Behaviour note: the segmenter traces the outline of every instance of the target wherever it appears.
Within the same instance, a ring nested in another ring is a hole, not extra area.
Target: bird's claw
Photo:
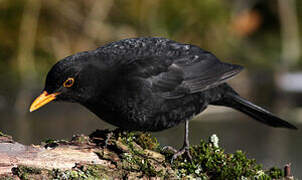
[[[106,138],[104,142],[103,148],[107,148],[108,144],[109,141],[113,134],[112,132],[108,133],[107,132]]]
[[[169,150],[173,152],[174,152],[174,154],[171,159],[171,165],[174,161],[174,160],[178,158],[178,157],[183,155],[184,154],[187,156],[185,157],[189,159],[188,160],[192,161],[192,157],[189,150],[189,146],[185,146],[178,151],[174,148],[170,146],[166,146],[162,148],[164,149],[162,150]]]
[[[165,146],[161,149],[165,151],[167,151],[165,150],[172,151],[174,153],[175,153],[179,152],[174,148],[171,146]]]

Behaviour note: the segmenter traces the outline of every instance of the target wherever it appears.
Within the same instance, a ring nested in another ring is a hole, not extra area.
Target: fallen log
[[[207,179],[266,178],[283,179],[281,178],[294,179],[290,173],[290,166],[286,165],[284,171],[277,168],[272,168],[269,170],[264,170],[252,159],[248,159],[245,154],[239,151],[233,154],[226,154],[218,145],[218,140],[217,136],[212,136],[209,142],[201,141],[200,145],[192,146],[190,150],[194,160],[189,161],[184,157],[179,158],[171,164],[170,159],[173,153],[161,148],[155,138],[153,138],[148,134],[118,130],[111,131],[107,130],[97,130],[89,136],[79,135],[74,135],[70,141],[60,140],[48,140],[38,145],[34,145],[26,146],[14,141],[11,136],[0,134],[0,178],[4,179],[8,178],[12,179],[85,179],[89,178],[96,179],[167,179],[194,178],[199,177]]]

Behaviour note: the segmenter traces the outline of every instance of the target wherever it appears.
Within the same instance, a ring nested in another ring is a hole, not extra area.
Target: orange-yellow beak
[[[61,93],[57,93],[49,94],[45,91],[43,91],[43,93],[35,99],[33,103],[31,104],[30,108],[30,112],[32,112],[38,109],[48,103],[54,100],[55,99],[57,98],[55,97]]]

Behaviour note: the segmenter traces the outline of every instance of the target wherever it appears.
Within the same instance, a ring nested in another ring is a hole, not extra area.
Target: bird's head
[[[72,56],[67,57],[61,60],[55,64],[47,74],[45,86],[43,91],[41,95],[36,98],[30,107],[30,112],[34,111],[52,101],[59,101],[74,102],[83,103],[88,100],[97,96],[102,90],[103,85],[106,84],[106,68],[102,61],[96,60],[96,57],[90,53],[86,52],[82,52]]]

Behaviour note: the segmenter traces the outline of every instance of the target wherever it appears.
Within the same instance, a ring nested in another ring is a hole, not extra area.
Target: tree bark
[[[148,149],[144,149],[133,141],[131,150],[120,137],[108,138],[106,133],[113,135],[108,131],[97,131],[94,135],[89,137],[81,135],[74,136],[71,141],[60,141],[50,140],[39,145],[31,145],[27,146],[14,141],[11,136],[4,135],[0,137],[0,179],[3,177],[18,179],[69,179],[74,178],[78,179],[85,178],[107,178],[111,179],[116,178],[120,179],[125,178],[146,178],[150,169],[149,175],[156,177],[157,171],[160,176],[175,178],[176,174],[168,163],[164,163],[165,156],[157,152]],[[147,169],[141,170],[141,166],[146,161]],[[138,159],[142,164],[137,164]],[[106,140],[107,145],[103,144]],[[139,152],[139,155],[133,151]],[[125,162],[123,158],[128,159]]]

